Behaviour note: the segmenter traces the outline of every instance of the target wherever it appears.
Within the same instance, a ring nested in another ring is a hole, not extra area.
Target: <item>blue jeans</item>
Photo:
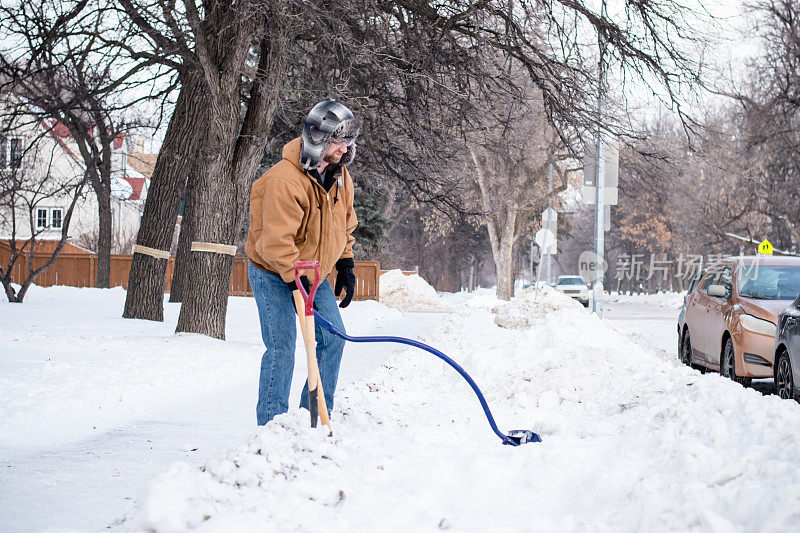
[[[261,363],[258,402],[256,407],[257,423],[262,426],[279,414],[287,412],[293,371],[296,342],[296,313],[292,292],[280,276],[262,270],[249,263],[248,276],[258,308],[263,342],[266,347]],[[330,412],[333,407],[333,399],[345,341],[329,333],[316,324],[317,359],[327,406]],[[328,281],[324,280],[318,287],[314,301],[319,313],[341,331],[345,330],[333,292]],[[306,381],[301,397],[300,407],[308,409],[308,386]]]

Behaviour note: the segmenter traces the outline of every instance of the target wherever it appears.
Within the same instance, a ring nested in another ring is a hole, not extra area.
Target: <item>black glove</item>
[[[302,285],[305,290],[306,294],[309,294],[311,286],[309,279],[305,276],[300,276],[300,280]],[[296,281],[292,281],[287,283],[288,288],[292,291],[299,290],[297,286]],[[313,305],[313,308],[318,311],[318,309],[315,302]]]
[[[346,293],[345,297],[339,305],[340,308],[344,308],[349,305],[354,295],[356,278],[353,273],[354,263],[353,258],[344,258],[337,261],[335,265],[337,272],[335,283],[335,295],[339,296],[342,290],[345,289]]]

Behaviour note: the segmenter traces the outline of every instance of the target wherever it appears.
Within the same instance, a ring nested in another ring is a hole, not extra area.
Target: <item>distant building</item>
[[[54,120],[40,120],[34,113],[16,120],[16,127],[4,128],[6,134],[0,134],[0,172],[6,176],[23,173],[29,181],[52,182],[45,186],[54,190],[66,184],[79,182],[86,170],[77,144],[66,126]],[[130,253],[138,232],[139,224],[155,162],[156,155],[137,152],[143,145],[140,139],[128,140],[123,132],[113,142],[112,164],[113,170],[111,193],[112,227],[112,253]],[[30,239],[32,226],[38,240],[60,240],[63,221],[71,200],[70,196],[50,193],[46,194],[28,192],[24,194],[26,200],[16,206],[16,228],[13,232],[18,240]],[[99,223],[97,197],[88,183],[84,188],[83,196],[76,205],[69,229],[69,241],[89,249],[95,249]],[[0,240],[9,240],[12,233],[10,206],[8,201],[2,201],[3,186],[0,181]],[[33,210],[29,213],[28,203],[33,203]]]

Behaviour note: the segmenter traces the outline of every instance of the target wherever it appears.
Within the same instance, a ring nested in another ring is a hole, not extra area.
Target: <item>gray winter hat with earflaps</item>
[[[300,162],[304,169],[309,170],[318,166],[327,152],[333,141],[346,142],[348,150],[343,156],[339,164],[343,166],[351,162],[354,158],[356,147],[355,142],[361,131],[361,120],[355,116],[346,106],[334,100],[327,100],[316,104],[309,113],[305,120],[302,132],[302,146],[300,156]]]

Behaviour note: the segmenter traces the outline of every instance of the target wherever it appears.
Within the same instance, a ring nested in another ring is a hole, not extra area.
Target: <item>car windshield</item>
[[[569,277],[567,278],[559,278],[557,281],[557,285],[586,285],[582,278],[578,277]]]
[[[770,300],[795,300],[800,293],[800,266],[760,265],[756,263],[752,265],[743,265],[739,267],[738,291],[741,297]]]

